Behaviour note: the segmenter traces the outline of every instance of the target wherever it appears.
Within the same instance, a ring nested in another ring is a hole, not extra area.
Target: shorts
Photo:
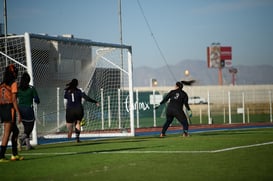
[[[84,112],[82,106],[78,107],[68,108],[66,111],[66,122],[69,123],[74,123],[78,120],[80,120],[81,121],[84,115]]]
[[[12,120],[14,116],[13,114],[14,114],[13,104],[11,103],[9,104],[0,104],[0,115],[1,123],[6,122],[12,122]]]
[[[35,120],[34,111],[32,107],[30,106],[25,106],[19,105],[18,108],[19,106],[19,111],[21,115],[22,121],[31,122]]]

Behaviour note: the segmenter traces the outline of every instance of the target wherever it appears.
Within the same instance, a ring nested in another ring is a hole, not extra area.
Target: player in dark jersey
[[[29,84],[31,79],[29,74],[25,71],[22,75],[17,95],[18,99],[18,104],[22,119],[22,122],[24,126],[24,132],[19,140],[18,145],[19,150],[21,150],[21,147],[24,143],[26,146],[26,150],[28,150],[33,149],[33,148],[30,143],[30,135],[33,130],[34,126],[35,117],[33,107],[33,100],[36,104],[40,104],[40,100],[37,92],[35,87],[30,85]]]
[[[74,78],[71,82],[66,85],[64,97],[64,104],[66,108],[66,120],[68,132],[68,138],[72,137],[73,128],[73,124],[75,124],[76,141],[79,142],[79,138],[81,130],[81,126],[80,123],[84,115],[84,111],[82,103],[82,99],[85,99],[86,101],[96,103],[97,106],[99,106],[99,102],[89,97],[77,87],[78,85],[78,80]]]
[[[25,158],[19,155],[18,156],[17,141],[19,133],[19,130],[16,123],[16,112],[17,114],[19,123],[22,121],[20,113],[18,107],[16,95],[17,93],[17,83],[16,81],[18,73],[18,69],[12,64],[10,64],[10,65],[6,67],[3,77],[3,81],[0,85],[0,115],[1,123],[4,123],[4,132],[2,138],[0,156],[0,162],[4,162],[8,161],[5,156],[6,151],[10,135],[11,135],[12,151],[11,160],[22,160]]]
[[[183,86],[184,85],[180,82],[176,82],[176,86],[175,89],[170,91],[163,99],[160,103],[160,106],[168,101],[169,101],[166,112],[166,121],[163,126],[160,136],[161,137],[163,137],[167,135],[165,134],[168,128],[172,122],[175,117],[179,122],[180,122],[183,127],[183,136],[185,137],[189,136],[188,130],[189,126],[187,118],[183,110],[183,106],[184,104],[191,118],[191,114],[192,115],[190,107],[188,103],[188,96],[186,92],[182,90]],[[158,105],[157,109],[159,107]]]

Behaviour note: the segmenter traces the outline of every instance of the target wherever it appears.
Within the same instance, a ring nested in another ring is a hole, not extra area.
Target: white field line
[[[272,142],[268,142],[256,144],[241,146],[233,147],[222,149],[215,150],[201,151],[144,151],[146,150],[140,151],[105,151],[99,152],[101,151],[94,152],[89,153],[91,154],[145,154],[143,153],[150,154],[152,153],[157,154],[167,154],[186,153],[217,153],[235,150],[247,148],[256,147],[273,144],[273,140]],[[61,153],[55,152],[51,152],[53,153],[24,153],[20,155],[34,155],[38,156],[47,155],[70,155],[83,154],[80,152],[65,152]]]
[[[222,149],[217,150],[201,151],[122,151],[106,152],[99,152],[102,153],[168,153],[166,154],[173,153],[216,153],[229,151],[234,150],[248,148],[261,146],[273,144],[273,140],[272,142],[261,143],[257,144],[241,146],[233,147]]]
[[[249,145],[234,147],[233,147],[222,149],[212,151],[212,153],[215,153],[228,151],[240,149],[246,148],[257,147],[267,145],[273,144],[273,142],[264,142],[266,143],[262,143]]]

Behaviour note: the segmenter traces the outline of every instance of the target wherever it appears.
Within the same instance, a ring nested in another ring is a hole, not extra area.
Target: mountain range
[[[134,86],[151,86],[151,79],[156,79],[158,83],[158,86],[172,86],[176,81],[181,80],[194,80],[196,81],[195,85],[218,85],[218,75],[219,70],[215,68],[207,68],[207,61],[197,60],[184,60],[174,65],[168,65],[161,67],[156,68],[150,67],[140,67],[134,68],[133,72],[133,76]],[[273,84],[273,66],[269,65],[239,65],[234,67],[237,71],[234,81],[235,85],[242,85],[265,84]],[[229,68],[222,68],[222,75],[223,85],[229,85],[233,83],[232,75]],[[185,75],[185,70],[189,70],[189,75]]]

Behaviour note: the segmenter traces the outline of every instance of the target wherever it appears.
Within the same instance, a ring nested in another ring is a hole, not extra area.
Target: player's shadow
[[[32,157],[29,158],[26,157],[24,161],[28,161],[42,159],[52,158],[53,159],[57,157],[71,156],[74,155],[86,155],[91,154],[89,155],[96,154],[108,154],[125,153],[129,153],[134,151],[138,152],[136,151],[147,148],[145,147],[132,147],[128,148],[123,148],[111,149],[99,150],[85,151],[79,152],[55,153],[33,153],[33,155]],[[30,155],[32,154],[27,154]],[[35,157],[33,157],[34,156],[35,154]]]
[[[74,142],[74,139],[73,141],[67,140],[58,144],[58,142],[56,142],[56,144],[49,145],[45,146],[43,146],[43,144],[38,148],[39,150],[55,148],[63,148],[79,146],[84,146],[104,144],[114,144],[127,143],[131,142],[129,143],[135,142],[135,143],[139,142],[143,142],[148,140],[151,138],[138,138],[130,139],[126,138],[122,139],[118,138],[120,139],[97,139],[99,140],[93,139],[84,139],[79,143]],[[54,143],[53,140],[50,142]]]

